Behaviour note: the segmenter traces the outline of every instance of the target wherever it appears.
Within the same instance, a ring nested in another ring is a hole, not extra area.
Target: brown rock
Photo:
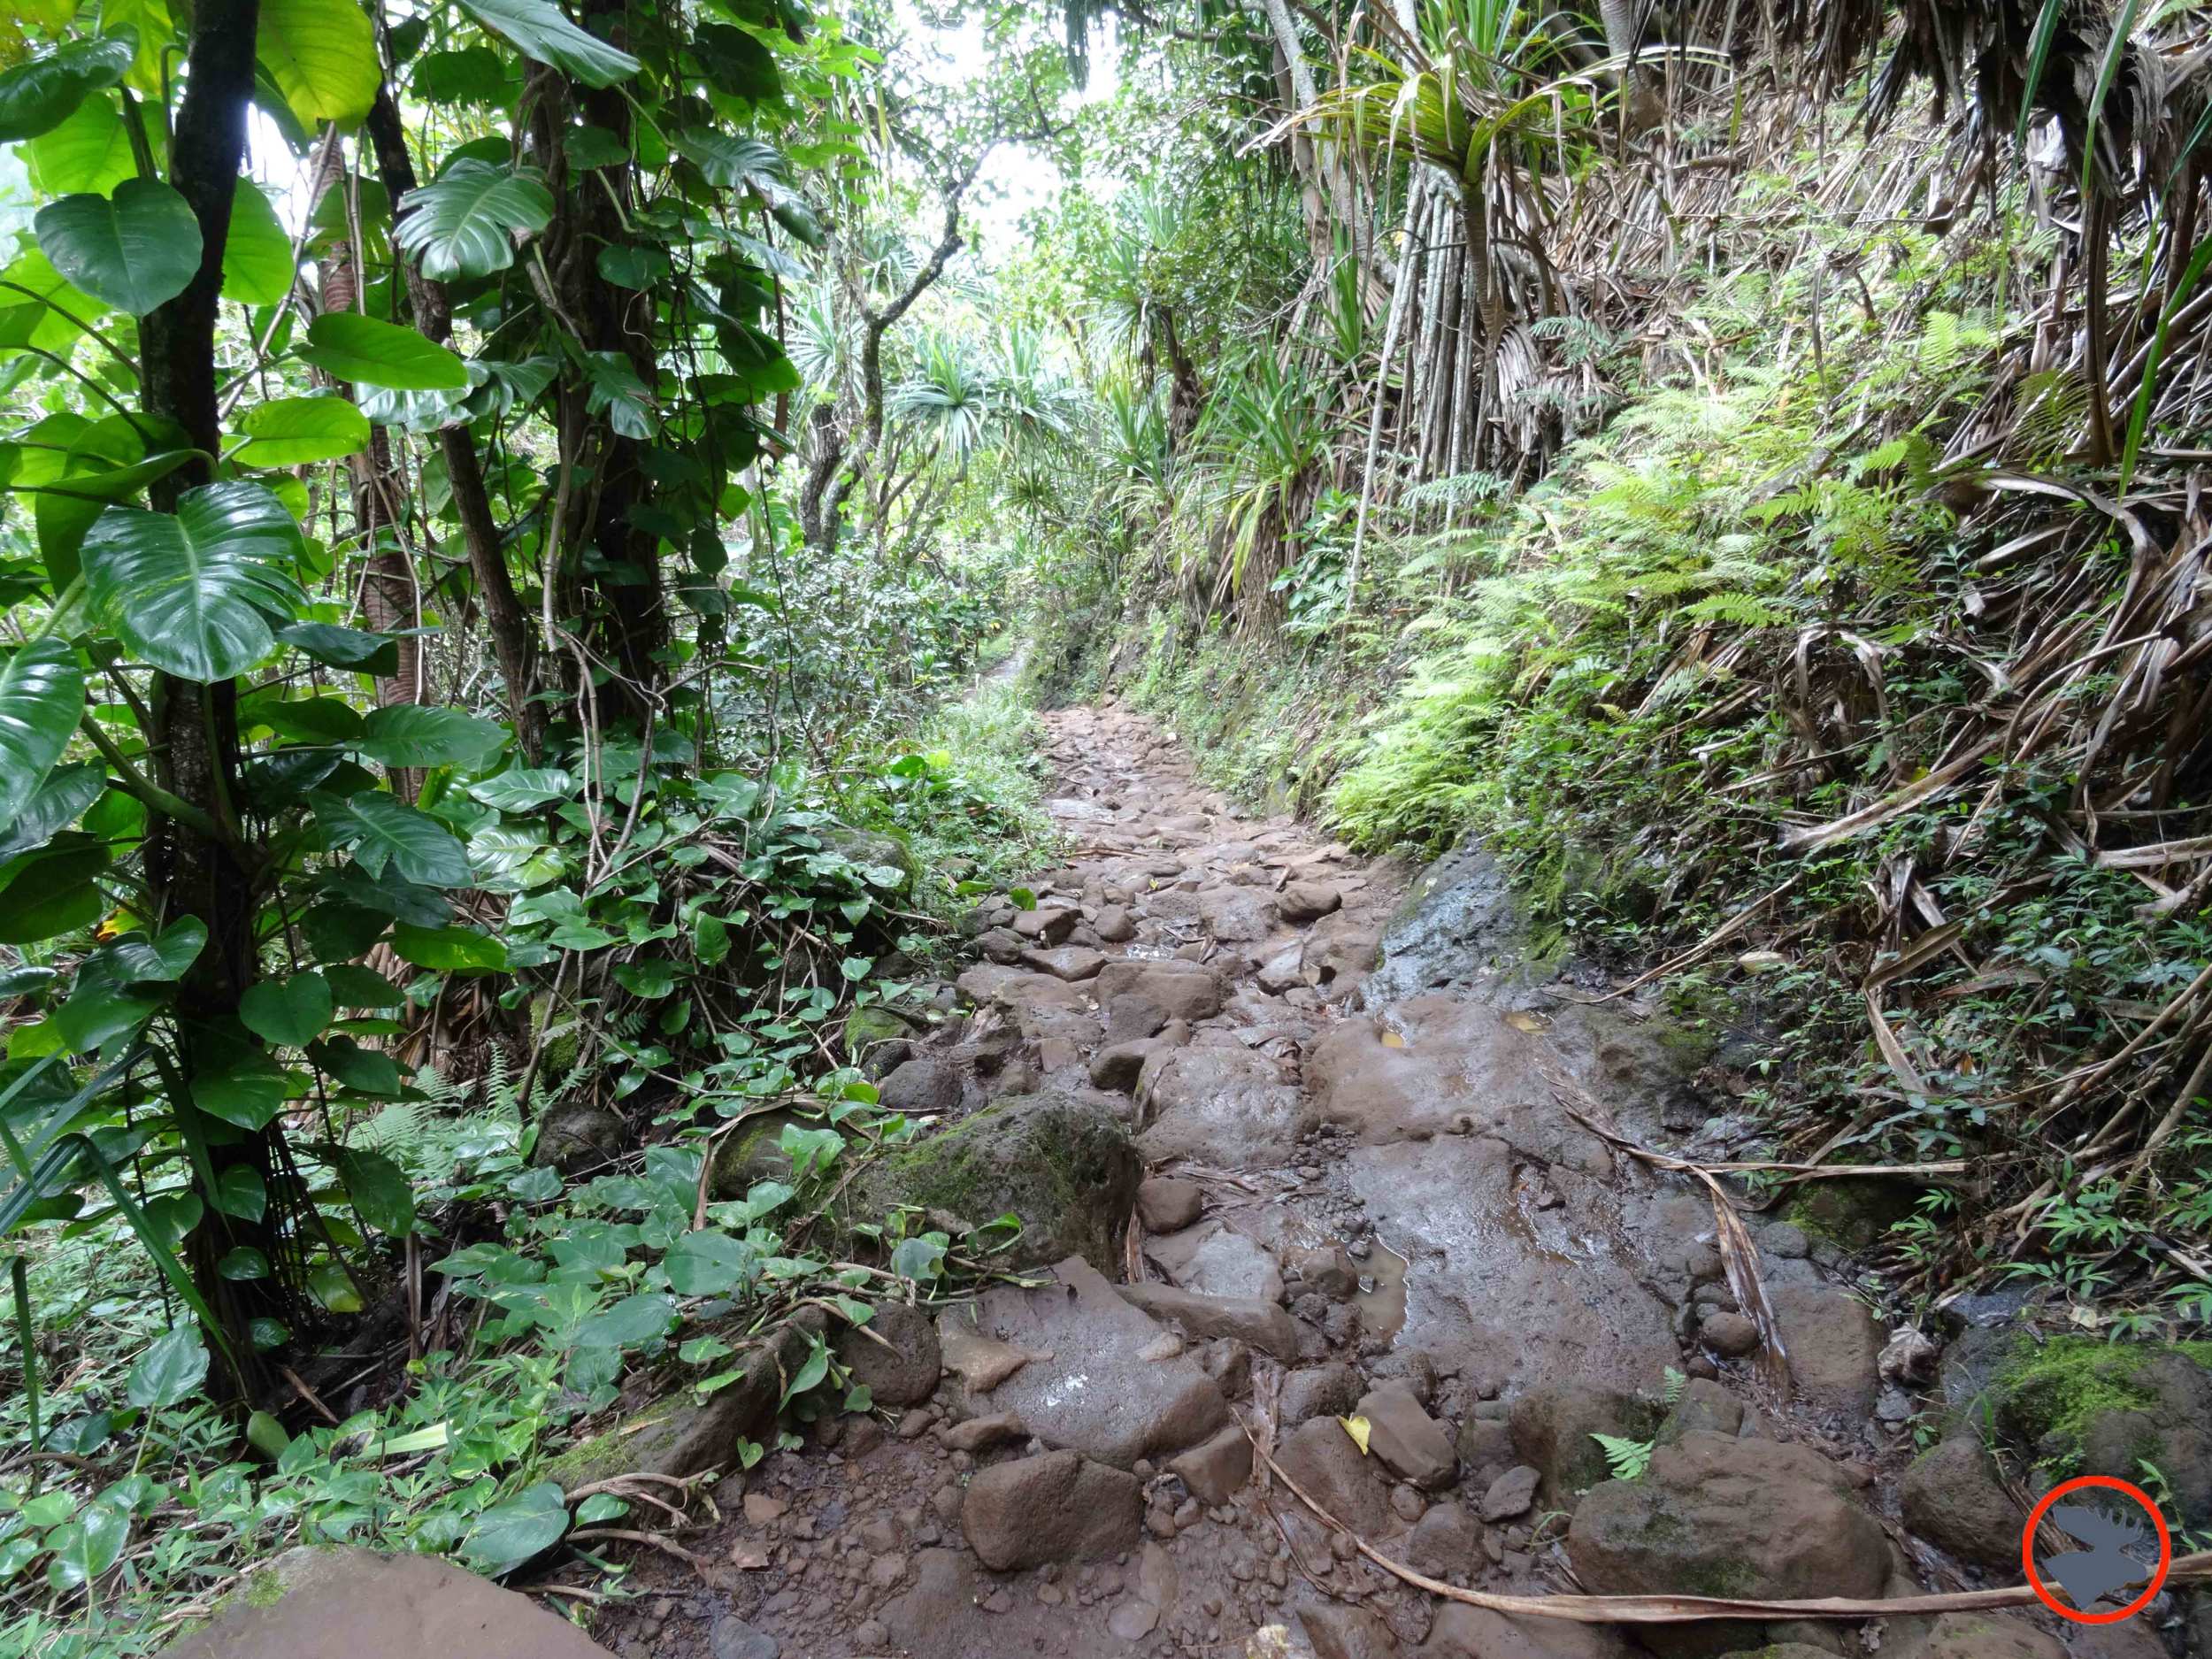
[[[1156,1318],[1175,1320],[1192,1338],[1234,1338],[1286,1364],[1294,1364],[1298,1357],[1298,1330],[1282,1307],[1255,1299],[1208,1296],[1168,1286],[1147,1284],[1118,1286],[1121,1295],[1133,1306]]]
[[[1050,949],[1032,949],[1024,951],[1020,959],[1025,964],[1063,981],[1078,982],[1096,977],[1107,958],[1100,951],[1071,945]]]
[[[1125,906],[1113,903],[1101,909],[1093,925],[1094,931],[1102,941],[1110,943],[1125,942],[1134,937],[1136,931],[1135,924]]]
[[[1616,1628],[1538,1617],[1517,1618],[1463,1604],[1448,1603],[1440,1609],[1427,1640],[1414,1650],[1418,1659],[1627,1659],[1637,1651]]]
[[[1254,1451],[1249,1439],[1240,1426],[1233,1424],[1202,1444],[1171,1459],[1167,1465],[1199,1501],[1210,1506],[1223,1504],[1251,1479]]]
[[[1303,926],[1337,911],[1342,904],[1340,891],[1332,884],[1303,880],[1288,883],[1278,895],[1277,905],[1283,920],[1294,926]]]
[[[1348,1415],[1362,1394],[1361,1379],[1350,1366],[1340,1362],[1333,1362],[1292,1373],[1282,1382],[1278,1408],[1278,1422],[1286,1431],[1315,1417]]]
[[[2008,1570],[2018,1564],[2024,1517],[1999,1482],[1995,1467],[1975,1431],[1963,1427],[1916,1459],[1901,1476],[1899,1488],[1903,1520],[1913,1532],[1968,1563]]]
[[[1333,1517],[1362,1538],[1374,1539],[1394,1530],[1396,1524],[1388,1502],[1388,1493],[1377,1461],[1363,1455],[1342,1425],[1332,1417],[1316,1417],[1301,1425],[1282,1442],[1275,1458],[1286,1475]]]
[[[1407,1547],[1407,1563],[1434,1577],[1454,1574],[1473,1575],[1481,1549],[1481,1532],[1475,1519],[1463,1504],[1448,1501],[1432,1505],[1415,1525]]]
[[[1197,1021],[1218,1015],[1225,1001],[1225,989],[1221,977],[1208,966],[1175,961],[1119,960],[1107,962],[1097,979],[1094,989],[1101,1003],[1110,1006],[1114,998],[1133,991],[1159,1006],[1169,1018]]]
[[[1064,1450],[996,1464],[978,1473],[970,1483],[962,1507],[962,1528],[971,1546],[987,1566],[1002,1571],[1039,1566],[1054,1561],[1102,1559],[1136,1548],[1141,1538],[1142,1488],[1136,1477]]]
[[[470,1659],[608,1659],[607,1650],[527,1598],[429,1555],[381,1555],[365,1549],[300,1547],[287,1552],[255,1572],[244,1592],[228,1596],[208,1623],[164,1650],[167,1659],[395,1659],[466,1654]]]
[[[1715,1356],[1727,1359],[1740,1358],[1754,1353],[1762,1344],[1757,1326],[1752,1319],[1739,1312],[1714,1311],[1706,1315],[1699,1327],[1699,1338]]]
[[[944,1431],[941,1442],[950,1450],[975,1453],[1002,1444],[1027,1440],[1029,1432],[1017,1415],[1006,1411],[967,1419]]]
[[[1025,940],[1053,947],[1064,943],[1080,921],[1079,911],[1067,908],[1045,908],[1041,906],[1028,910],[1017,910],[1010,925],[1012,931]]]
[[[1130,1094],[1137,1088],[1146,1064],[1166,1045],[1156,1037],[1117,1043],[1100,1048],[1092,1057],[1088,1069],[1089,1080],[1094,1087]]]
[[[1798,1395],[1817,1408],[1861,1417],[1870,1410],[1879,1389],[1878,1362],[1888,1333],[1863,1303],[1824,1284],[1775,1286],[1769,1294]]]
[[[927,1056],[906,1059],[891,1070],[879,1085],[879,1101],[883,1109],[914,1115],[939,1115],[956,1110],[962,1100],[962,1083],[957,1069],[944,1060]]]
[[[1315,1659],[1390,1659],[1399,1646],[1388,1625],[1373,1613],[1354,1605],[1316,1599],[1302,1604],[1296,1616]]]
[[[1452,1439],[1442,1425],[1428,1416],[1412,1390],[1402,1382],[1390,1382],[1367,1393],[1359,1402],[1356,1412],[1370,1423],[1369,1451],[1384,1465],[1412,1485],[1424,1490],[1435,1490],[1449,1483],[1457,1465]]]
[[[876,1406],[903,1407],[926,1401],[934,1391],[941,1371],[941,1356],[936,1326],[926,1313],[908,1304],[888,1302],[878,1304],[873,1317],[864,1327],[845,1326],[839,1331],[833,1346],[839,1362],[851,1371],[854,1380],[869,1387]]]
[[[2013,1615],[1983,1612],[1948,1613],[1937,1617],[1921,1646],[1909,1650],[1909,1659],[2062,1659],[2066,1650],[2050,1637]]]
[[[1148,1233],[1161,1234],[1176,1233],[1197,1222],[1203,1207],[1204,1191],[1198,1182],[1179,1178],[1155,1176],[1146,1179],[1139,1186],[1135,1200],[1140,1218]]]

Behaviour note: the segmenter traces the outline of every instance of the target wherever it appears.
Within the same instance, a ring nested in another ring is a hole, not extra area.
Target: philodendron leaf
[[[415,256],[425,276],[436,280],[482,277],[511,267],[514,260],[518,236],[525,239],[545,229],[555,208],[552,195],[534,172],[495,165],[476,158],[456,160],[439,180],[403,197],[395,234],[400,247]]]
[[[635,73],[641,66],[637,58],[598,39],[572,23],[550,0],[463,0],[463,6],[481,26],[506,39],[527,58],[562,70],[588,86],[603,89]]]
[[[85,539],[81,557],[94,611],[144,662],[179,677],[207,682],[234,677],[265,658],[275,643],[268,615],[294,616],[308,603],[291,572],[303,546],[298,526],[274,494],[258,483],[229,480],[188,491],[173,515],[120,507],[106,508]]]
[[[184,290],[198,270],[203,245],[197,218],[181,195],[164,182],[134,177],[117,185],[110,197],[84,194],[67,196],[41,210],[34,222],[38,244],[58,273],[80,289],[134,316],[143,316]]]
[[[0,75],[0,142],[13,142],[38,136],[62,123],[90,94],[117,84],[133,64],[136,49],[135,38],[127,31],[115,35],[66,42],[50,54],[19,64]]]
[[[242,465],[263,468],[288,467],[345,457],[366,448],[370,438],[370,424],[357,406],[341,396],[277,398],[249,409],[240,419],[238,429],[247,441],[234,455]]]
[[[31,641],[16,650],[0,668],[0,826],[13,823],[60,757],[84,710],[85,685],[74,650],[64,641],[50,637]]]
[[[314,320],[299,356],[338,379],[351,383],[408,391],[465,391],[471,384],[462,358],[413,330],[349,311],[324,313]]]
[[[349,124],[369,113],[381,78],[373,28],[368,13],[354,0],[260,0],[256,43],[257,61],[303,127],[311,129],[325,120]]]
[[[547,1480],[533,1486],[512,1499],[481,1512],[460,1545],[461,1553],[481,1571],[494,1575],[518,1565],[557,1543],[568,1530],[569,1516],[561,1486]]]

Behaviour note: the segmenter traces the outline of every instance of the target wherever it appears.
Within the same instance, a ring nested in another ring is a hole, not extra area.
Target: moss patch
[[[2096,1418],[2108,1412],[2139,1410],[2157,1405],[2157,1394],[2137,1379],[2144,1367],[2161,1354],[2179,1353],[2200,1366],[2212,1368],[2212,1342],[2198,1341],[2169,1346],[2147,1344],[2116,1345],[2086,1337],[2058,1337],[2039,1343],[2024,1335],[1992,1379],[1990,1393],[2000,1425],[2009,1434],[2037,1448],[2052,1440],[2063,1457],[2078,1456],[2085,1435]]]

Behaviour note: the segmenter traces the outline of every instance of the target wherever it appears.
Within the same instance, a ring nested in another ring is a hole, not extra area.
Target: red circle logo
[[[2048,1492],[2033,1508],[2022,1535],[2022,1561],[2028,1581],[2044,1607],[2067,1619],[2091,1625],[2116,1623],[2143,1610],[2161,1591],[2171,1566],[2172,1548],[2169,1528],[2156,1505],[2141,1489],[2124,1480],[2109,1476],[2095,1475],[2070,1479]],[[2037,1531],[2054,1503],[2069,1494],[2092,1488],[2116,1491],[2141,1507],[2149,1516],[2159,1542],[2159,1560],[2147,1586],[2134,1601],[2116,1611],[2099,1613],[2083,1612],[2054,1594],[2047,1586],[2035,1562],[2034,1541]]]

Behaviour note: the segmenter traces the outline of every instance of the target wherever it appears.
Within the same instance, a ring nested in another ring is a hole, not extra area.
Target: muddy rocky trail
[[[1758,1332],[1731,1295],[1705,1191],[1628,1157],[1570,1112],[1571,1103],[1631,1142],[1683,1149],[1727,1102],[1712,1057],[1671,1038],[1650,1010],[1526,966],[1504,888],[1479,854],[1455,855],[1424,872],[1356,860],[1288,818],[1254,818],[1200,786],[1168,733],[1113,704],[1049,716],[1055,817],[1074,849],[1035,882],[1037,908],[979,913],[974,953],[945,1022],[875,1056],[890,1102],[944,1118],[906,1191],[973,1220],[1018,1209],[1031,1279],[935,1312],[886,1310],[880,1342],[841,1345],[885,1411],[833,1421],[721,1487],[721,1528],[685,1540],[712,1570],[651,1556],[593,1633],[625,1659],[1314,1655],[1325,1659],[1635,1659],[1765,1648],[1772,1659],[2056,1659],[2062,1652],[2154,1659],[2169,1650],[2145,1620],[2093,1630],[2018,1613],[1819,1624],[1608,1627],[1505,1617],[1433,1598],[1371,1565],[1254,1461],[1247,1425],[1294,1483],[1384,1553],[1453,1584],[1497,1591],[1888,1596],[2016,1578],[2020,1516],[1973,1442],[1916,1466],[1907,1418],[1941,1386],[1925,1344],[1900,1342],[1843,1288],[1844,1256],[1792,1225],[1748,1218],[1794,1384],[1786,1406],[1761,1380]],[[1611,1481],[1597,1433],[1658,1443],[1640,1480]],[[1365,1455],[1339,1418],[1370,1425]]]

